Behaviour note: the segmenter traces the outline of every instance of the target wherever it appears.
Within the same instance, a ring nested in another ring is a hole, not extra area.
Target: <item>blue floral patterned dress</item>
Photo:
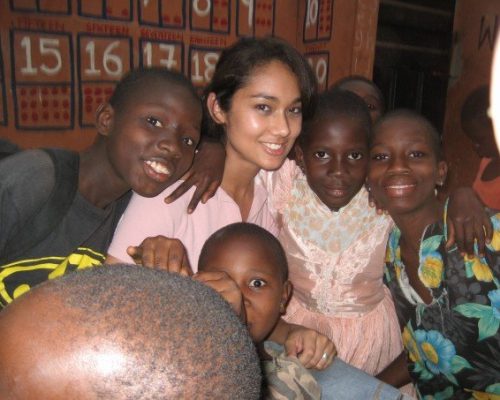
[[[500,213],[490,213],[495,235],[488,246],[485,257],[463,258],[455,247],[447,251],[445,247],[446,239],[446,225],[442,222],[429,225],[422,236],[419,258],[420,262],[418,273],[420,280],[431,292],[433,300],[428,306],[410,285],[400,255],[399,241],[401,233],[396,227],[392,232],[388,244],[384,279],[392,294],[402,332],[403,342],[408,355],[408,369],[422,399],[500,399]]]

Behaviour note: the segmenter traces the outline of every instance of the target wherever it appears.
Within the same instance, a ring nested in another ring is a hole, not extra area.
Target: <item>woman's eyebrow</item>
[[[279,101],[278,97],[274,96],[264,93],[259,93],[249,96],[252,98],[261,98],[272,101],[277,102]],[[298,97],[292,101],[291,104],[298,103],[296,102],[301,102],[301,99],[302,98]]]

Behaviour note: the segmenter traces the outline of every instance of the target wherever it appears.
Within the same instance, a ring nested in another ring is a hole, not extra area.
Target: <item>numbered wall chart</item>
[[[350,59],[332,53],[333,37],[333,23],[336,17],[342,21],[342,8],[348,9],[350,14],[359,0],[8,0],[0,2],[0,134],[25,147],[56,146],[80,150],[91,144],[96,134],[94,126],[96,111],[100,104],[108,100],[116,84],[125,73],[138,66],[157,66],[179,71],[188,77],[200,92],[212,78],[215,67],[222,51],[241,37],[271,35],[283,38],[297,47],[306,57],[314,71],[321,88],[326,88],[332,80],[332,62],[350,64]]]
[[[52,33],[40,31],[15,30],[10,31],[11,53],[11,60],[13,68],[12,81],[12,92],[14,104],[14,116],[16,128],[32,130],[52,130],[71,129],[74,124],[73,85],[73,75],[72,71],[73,61],[72,43],[70,34],[64,33]],[[63,65],[71,67],[63,68]]]

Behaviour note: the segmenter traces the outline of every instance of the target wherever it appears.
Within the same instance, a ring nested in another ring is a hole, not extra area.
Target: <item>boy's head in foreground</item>
[[[192,85],[182,74],[162,68],[140,68],[132,71],[121,79],[108,103],[103,104],[98,110],[96,124],[98,135],[96,145],[104,145],[108,163],[124,187],[131,189],[143,196],[150,197],[158,194],[181,177],[191,166],[200,135],[202,113],[201,102]]]
[[[235,281],[242,293],[249,332],[255,343],[259,343],[265,340],[272,331],[284,311],[291,293],[291,285],[288,279],[288,267],[285,253],[279,241],[270,233],[257,225],[246,223],[235,223],[222,228],[213,234],[206,242],[201,252],[199,260],[199,271],[212,272],[224,272]]]
[[[0,314],[0,398],[5,400],[14,399],[170,399],[177,398],[258,399],[260,387],[260,371],[256,353],[247,332],[229,306],[209,288],[190,279],[160,271],[128,265],[94,268],[66,275],[58,279],[46,282],[15,301]]]

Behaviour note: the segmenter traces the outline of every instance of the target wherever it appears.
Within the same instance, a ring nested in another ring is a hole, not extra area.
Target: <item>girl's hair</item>
[[[360,97],[349,91],[337,89],[330,89],[318,95],[317,107],[313,118],[303,123],[302,131],[298,139],[300,145],[306,145],[313,132],[315,123],[323,118],[333,118],[346,117],[359,123],[366,134],[367,144],[371,135],[372,127],[369,111],[365,103]]]
[[[414,110],[406,109],[396,109],[382,116],[377,122],[374,127],[374,137],[382,125],[386,122],[393,119],[405,119],[411,121],[415,121],[429,137],[433,151],[434,151],[437,160],[440,161],[444,159],[441,144],[441,137],[438,131],[428,119]]]
[[[117,111],[122,111],[127,102],[134,99],[134,95],[140,90],[144,90],[146,85],[157,85],[159,81],[163,81],[168,84],[178,86],[183,88],[192,96],[194,101],[201,102],[200,98],[191,82],[182,74],[176,71],[170,71],[163,67],[140,67],[132,70],[121,78],[109,100],[110,105]]]
[[[367,78],[363,76],[359,75],[352,75],[343,78],[334,83],[330,88],[330,90],[339,89],[343,90],[347,90],[345,86],[352,82],[361,82],[365,83],[373,88],[377,95],[381,104],[381,113],[384,114],[385,110],[385,99],[380,89],[374,82]]]
[[[303,120],[308,119],[314,111],[317,83],[311,68],[303,56],[287,42],[281,39],[272,37],[262,38],[242,38],[222,52],[216,66],[215,72],[211,81],[204,91],[204,107],[206,108],[206,99],[211,92],[215,93],[219,106],[225,111],[229,111],[234,94],[247,83],[254,69],[265,65],[273,61],[279,61],[286,65],[296,76],[299,84],[302,106]],[[203,127],[202,131],[209,136],[215,138],[220,138],[224,136],[223,127],[215,123],[211,118],[209,113],[205,109]]]

